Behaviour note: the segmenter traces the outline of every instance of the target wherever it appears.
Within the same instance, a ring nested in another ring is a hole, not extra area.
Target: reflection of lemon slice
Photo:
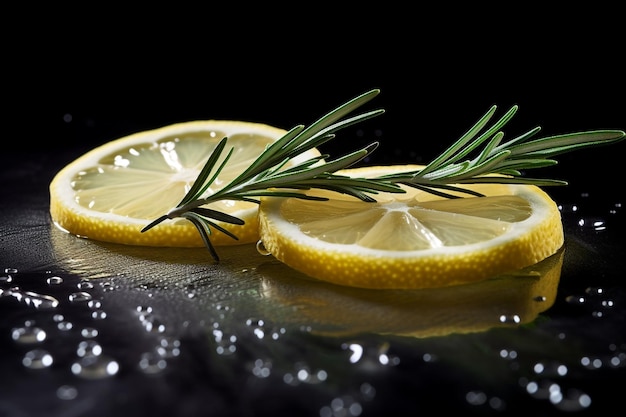
[[[371,288],[428,288],[475,282],[534,264],[553,254],[562,246],[564,239],[560,213],[554,201],[538,187],[525,185],[481,184],[466,187],[483,193],[486,197],[446,199],[407,187],[407,194],[382,193],[375,196],[377,203],[368,203],[335,193],[322,193],[331,200],[323,202],[288,198],[267,198],[262,201],[260,212],[261,238],[265,248],[279,260],[296,269],[318,279],[348,286]],[[417,170],[420,166],[389,166],[352,169],[339,172],[349,176],[372,177],[397,172]]]
[[[92,150],[69,164],[56,175],[50,186],[50,210],[52,219],[57,226],[75,235],[103,241],[135,245],[192,247],[205,245],[196,229],[189,221],[180,220],[164,222],[147,233],[140,233],[142,228],[177,205],[189,189],[212,152],[221,139],[228,137],[227,149],[233,147],[234,153],[212,188],[207,193],[213,193],[245,170],[267,146],[284,135],[286,131],[267,125],[247,122],[210,120],[181,123],[138,133],[110,142]],[[258,239],[257,204],[239,201],[219,201],[209,207],[238,217],[246,222],[242,227],[216,222],[240,238],[235,240],[219,232],[212,235],[212,244],[219,245],[254,242]],[[320,155],[316,150],[312,150],[302,158]]]
[[[336,336],[350,336],[362,333],[374,333],[418,337],[442,336],[454,333],[469,333],[485,331],[491,328],[513,326],[530,323],[555,303],[565,249],[561,250],[537,264],[509,274],[475,283],[450,287],[415,290],[377,290],[343,287],[306,279],[294,280],[292,273],[280,265],[260,267],[259,272],[265,275],[262,293],[271,309],[270,316],[276,321],[284,320],[295,325],[309,325],[314,333]]]

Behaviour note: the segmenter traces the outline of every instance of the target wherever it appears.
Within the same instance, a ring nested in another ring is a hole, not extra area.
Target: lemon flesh
[[[320,280],[353,287],[411,289],[441,287],[475,282],[535,264],[553,254],[563,245],[564,239],[560,213],[554,201],[538,187],[527,185],[482,184],[467,187],[483,193],[485,197],[446,199],[408,187],[405,194],[385,193],[374,195],[377,203],[368,203],[335,193],[321,193],[330,199],[324,202],[287,198],[264,198],[260,210],[260,234],[264,246],[273,256],[295,269]],[[351,169],[340,172],[345,175],[366,177],[419,169],[421,166],[391,166]]]
[[[205,245],[194,225],[183,219],[167,220],[144,234],[140,230],[153,220],[167,213],[179,203],[190,188],[209,157],[221,139],[228,136],[228,142],[222,160],[232,146],[233,152],[228,162],[206,195],[214,193],[245,170],[267,146],[284,135],[286,131],[270,126],[251,122],[210,120],[180,123],[138,133],[109,142],[88,152],[66,166],[55,176],[50,186],[50,211],[52,220],[59,228],[75,235],[101,241],[134,245],[157,246],[196,247]],[[209,204],[210,208],[238,217],[246,223],[242,226],[216,222],[236,235],[237,241],[218,231],[211,235],[211,242],[217,246],[257,242],[258,236],[257,204],[248,202],[224,200]],[[311,150],[301,158],[320,155],[316,150]]]

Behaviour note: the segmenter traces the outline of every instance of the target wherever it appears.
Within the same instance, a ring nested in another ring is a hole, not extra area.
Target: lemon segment
[[[233,146],[233,153],[228,162],[206,195],[214,193],[244,171],[267,146],[283,136],[287,131],[267,125],[252,122],[209,120],[179,123],[130,135],[107,143],[90,151],[69,164],[58,173],[50,184],[50,212],[53,223],[63,230],[79,236],[101,241],[133,245],[191,247],[205,246],[194,225],[183,219],[167,220],[144,234],[140,230],[153,220],[167,213],[179,203],[190,188],[209,157],[221,139],[228,137],[227,150]],[[257,203],[223,200],[207,206],[240,218],[246,223],[242,226],[216,222],[237,236],[237,241],[218,231],[211,235],[211,243],[217,246],[257,242],[258,236]],[[320,155],[314,148],[299,158],[305,158]]]
[[[263,198],[260,210],[260,234],[264,246],[274,257],[295,269],[320,280],[353,287],[411,289],[441,287],[475,282],[535,264],[553,254],[563,245],[564,240],[560,212],[552,199],[538,187],[527,185],[482,184],[468,187],[481,192],[486,197],[469,197],[457,199],[445,199],[408,187],[405,194],[386,193],[375,195],[377,203],[369,203],[334,193],[325,193],[329,200],[324,202],[287,198]],[[369,177],[422,168],[418,166],[390,166],[386,167],[370,167],[340,171],[342,175]]]

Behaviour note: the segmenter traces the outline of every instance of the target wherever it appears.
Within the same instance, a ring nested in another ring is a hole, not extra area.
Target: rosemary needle
[[[378,95],[381,90],[375,89],[358,96],[323,116],[308,127],[299,124],[265,149],[247,169],[221,189],[211,195],[204,194],[228,163],[234,149],[226,150],[228,138],[223,138],[210,156],[191,188],[178,205],[143,228],[143,233],[164,221],[180,217],[192,222],[197,229],[215,261],[220,259],[211,242],[211,235],[215,229],[237,240],[237,236],[216,223],[244,224],[241,219],[203,206],[219,200],[236,200],[260,203],[260,197],[290,197],[313,200],[326,200],[301,192],[310,189],[323,189],[349,195],[366,202],[375,202],[375,195],[380,192],[403,193],[400,183],[448,198],[459,198],[451,191],[480,196],[480,194],[463,188],[463,184],[482,183],[534,184],[539,186],[566,185],[566,181],[528,177],[523,175],[528,170],[557,164],[554,156],[577,149],[613,143],[625,139],[625,132],[618,130],[597,130],[540,138],[535,138],[541,128],[537,127],[517,137],[505,141],[502,129],[519,108],[514,106],[493,124],[488,126],[498,107],[494,105],[460,138],[422,169],[372,178],[357,178],[338,175],[337,171],[347,168],[361,161],[380,145],[376,142],[341,157],[328,160],[329,155],[322,155],[286,168],[286,164],[294,158],[335,138],[335,133],[344,128],[385,113],[382,109],[371,111],[350,117],[346,116]],[[224,153],[222,163],[216,163]]]

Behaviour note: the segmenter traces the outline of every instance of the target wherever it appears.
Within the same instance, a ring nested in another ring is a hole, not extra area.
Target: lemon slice
[[[330,199],[323,202],[289,198],[263,198],[259,212],[261,240],[266,250],[279,260],[297,270],[317,279],[347,286],[367,288],[410,289],[441,287],[476,282],[535,264],[553,254],[563,245],[564,237],[560,214],[557,205],[545,192],[536,186],[525,185],[481,184],[466,187],[483,193],[486,197],[471,197],[447,199],[408,187],[405,194],[385,193],[374,195],[377,203],[367,203],[338,193],[315,192]],[[344,170],[338,173],[351,176],[370,177],[423,168],[416,165],[406,166],[378,166]]]
[[[234,153],[208,193],[213,193],[241,173],[270,144],[284,135],[286,131],[269,125],[240,121],[205,120],[180,123],[137,133],[109,142],[88,152],[66,166],[55,176],[50,185],[50,214],[55,225],[71,234],[95,240],[132,245],[190,247],[205,246],[194,224],[182,219],[163,222],[144,234],[140,230],[151,221],[168,212],[181,201],[220,140],[228,136],[227,148],[234,147]],[[237,241],[218,231],[211,236],[212,244],[218,246],[254,242],[258,240],[257,203],[227,200],[214,203],[208,206],[240,218],[246,223],[242,226],[216,222],[237,236]],[[320,155],[314,148],[293,161]]]

